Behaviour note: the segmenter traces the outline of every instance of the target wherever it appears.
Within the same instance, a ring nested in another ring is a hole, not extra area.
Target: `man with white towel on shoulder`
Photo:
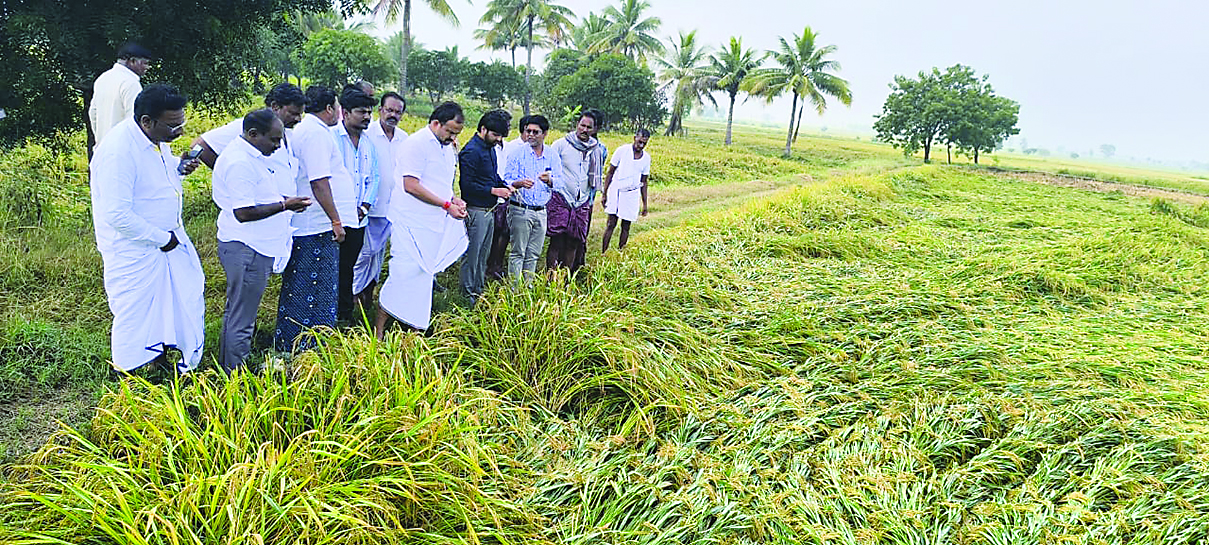
[[[404,143],[396,175],[402,179],[402,191],[392,196],[389,217],[392,227],[389,275],[381,290],[375,331],[379,339],[384,335],[388,320],[392,318],[415,330],[425,331],[430,325],[433,283],[436,274],[455,262],[468,248],[468,240],[462,220],[467,216],[466,203],[454,195],[454,186],[457,157],[456,139],[465,124],[462,108],[455,102],[444,102],[430,114],[428,125],[412,133]]]
[[[197,253],[182,224],[182,174],[197,168],[198,160],[184,161],[172,155],[168,143],[182,135],[186,120],[184,109],[188,100],[172,86],[157,84],[145,88],[135,98],[134,115],[118,123],[98,146],[90,165],[90,187],[96,242],[103,259],[105,292],[114,318],[111,333],[112,362],[117,371],[128,372],[154,362],[166,370],[182,373],[195,369],[201,359],[204,342],[204,276]],[[180,361],[170,354],[170,350],[180,350]]]

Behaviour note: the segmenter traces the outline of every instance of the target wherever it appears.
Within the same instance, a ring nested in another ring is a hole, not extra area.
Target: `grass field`
[[[920,166],[879,144],[802,136],[794,157],[783,160],[776,134],[741,129],[734,150],[721,149],[718,129],[701,124],[685,140],[653,139],[658,178],[651,218],[624,253],[593,254],[584,276],[539,284],[529,291],[494,290],[474,312],[446,301],[432,337],[396,334],[382,344],[360,333],[327,336],[324,347],[271,374],[228,381],[210,373],[186,388],[104,383],[96,412],[84,426],[63,429],[34,454],[13,442],[0,486],[0,541],[35,543],[926,543],[1201,543],[1209,538],[1208,363],[1209,236],[1203,210],[1181,204],[1013,181],[960,167]],[[68,203],[82,194],[61,189],[42,228],[5,228],[0,266],[7,311],[2,363],[10,405],[34,411],[50,402],[30,394],[48,388],[84,407],[96,397],[107,322],[90,232]],[[222,297],[206,195],[197,190],[188,229],[203,248],[212,331]]]

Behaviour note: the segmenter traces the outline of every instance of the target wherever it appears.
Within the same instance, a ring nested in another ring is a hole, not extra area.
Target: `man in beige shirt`
[[[140,79],[145,73],[153,56],[149,51],[135,43],[126,43],[118,51],[118,59],[114,66],[99,76],[94,83],[93,96],[89,106],[89,119],[97,146],[111,129],[124,120],[133,117],[135,99],[142,90]]]

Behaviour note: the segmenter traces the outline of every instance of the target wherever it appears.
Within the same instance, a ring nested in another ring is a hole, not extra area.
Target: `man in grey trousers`
[[[296,187],[292,170],[271,157],[281,145],[285,129],[283,123],[272,110],[266,108],[248,113],[243,119],[243,134],[225,148],[215,163],[212,185],[213,199],[221,210],[217,221],[218,256],[227,278],[226,302],[220,340],[220,364],[228,374],[241,367],[250,352],[257,313],[269,276],[274,270],[275,261],[279,261],[283,268],[291,249],[290,211],[297,212],[306,209],[312,201],[307,197],[290,196]]]
[[[561,163],[555,154],[546,152],[544,141],[550,125],[545,116],[533,115],[527,118],[522,130],[522,136],[528,145],[515,148],[509,152],[504,178],[507,183],[514,185],[528,183],[528,187],[519,190],[509,199],[508,210],[511,239],[508,274],[519,282],[523,278],[530,279],[535,275],[537,263],[545,242],[547,227],[546,206],[551,197],[552,187],[556,186],[561,174]]]
[[[483,293],[485,283],[487,260],[493,239],[495,223],[494,210],[501,202],[506,202],[512,196],[513,187],[505,183],[499,175],[495,147],[507,137],[509,130],[510,114],[503,110],[493,110],[484,114],[478,123],[477,132],[459,153],[460,181],[461,198],[466,201],[468,214],[464,221],[469,241],[468,248],[462,259],[460,278],[462,290],[473,302]],[[517,188],[526,187],[524,183],[518,182]]]

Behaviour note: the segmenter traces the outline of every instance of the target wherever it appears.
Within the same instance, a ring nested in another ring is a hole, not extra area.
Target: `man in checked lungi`
[[[562,175],[547,205],[547,234],[549,241],[547,252],[547,270],[561,267],[568,268],[573,273],[578,269],[586,252],[587,236],[595,195],[601,184],[603,167],[607,158],[603,147],[593,135],[595,131],[596,119],[585,109],[579,115],[575,129],[551,145],[550,150],[561,164]]]

